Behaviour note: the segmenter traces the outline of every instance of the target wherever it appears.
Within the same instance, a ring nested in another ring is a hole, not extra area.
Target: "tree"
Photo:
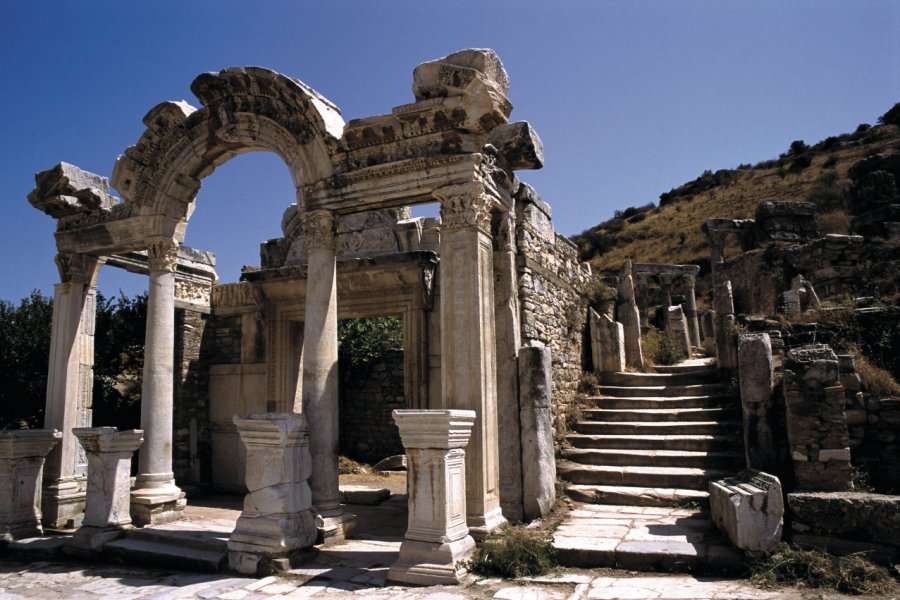
[[[796,140],[791,143],[789,149],[789,154],[792,156],[797,156],[807,151],[809,147],[807,145],[803,140]]]
[[[898,102],[890,109],[883,115],[879,117],[878,122],[883,125],[887,125],[889,124],[893,125],[900,126],[900,102]]]
[[[42,295],[38,290],[34,291],[17,306],[0,299],[0,429],[31,428],[43,426],[52,315],[52,299]]]

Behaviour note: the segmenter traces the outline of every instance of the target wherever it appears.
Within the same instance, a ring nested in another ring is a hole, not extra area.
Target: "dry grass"
[[[888,371],[873,364],[857,350],[854,355],[857,372],[860,377],[862,385],[864,391],[878,398],[896,397],[900,397],[900,386]]]
[[[852,215],[841,209],[837,209],[818,215],[819,225],[821,233],[826,234],[835,234],[846,235],[851,233],[851,227]]]

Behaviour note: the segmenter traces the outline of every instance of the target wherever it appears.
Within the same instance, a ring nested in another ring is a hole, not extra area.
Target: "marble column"
[[[494,280],[490,228],[492,199],[481,182],[473,181],[467,184],[442,188],[433,192],[441,204],[440,279],[441,296],[442,408],[475,410],[476,416],[469,450],[466,454],[466,500],[468,525],[474,537],[485,536],[505,522],[500,506],[499,487],[499,460],[496,374]]]
[[[695,275],[690,274],[684,276],[685,286],[685,294],[686,300],[684,308],[684,313],[687,320],[691,343],[693,347],[700,348],[702,344],[696,303],[695,286],[696,279]]]
[[[139,453],[138,472],[134,489],[131,494],[131,512],[134,523],[140,526],[170,522],[181,518],[185,504],[185,495],[175,483],[172,465],[173,430],[174,344],[175,310],[175,273],[177,261],[178,244],[168,239],[155,239],[148,244],[149,285],[141,408],[141,422],[145,442]]]
[[[476,548],[467,526],[466,503],[467,462],[464,449],[469,441],[476,415],[472,410],[393,410],[393,416],[406,451],[409,486],[408,511],[408,528],[400,548],[398,560],[390,567],[388,578],[391,582],[415,585],[452,585],[460,583],[464,569],[460,566]]]
[[[279,568],[290,569],[290,556],[294,551],[311,547],[316,540],[317,530],[308,479],[312,469],[309,447],[309,429],[305,415],[292,413],[251,414],[246,420],[235,416],[234,421],[247,452],[246,463],[246,483],[248,492],[244,500],[243,510],[228,541],[229,568],[244,574],[256,574],[265,561]]]
[[[96,290],[95,286],[102,260],[91,256],[80,254],[60,254],[56,257],[61,283],[55,285],[44,424],[45,428],[62,431],[60,443],[48,454],[44,471],[42,501],[43,523],[48,527],[57,528],[76,527],[80,524],[84,509],[86,484],[86,456],[71,431],[75,427],[90,426],[91,420]]]
[[[518,353],[521,339],[520,332],[517,278],[515,260],[515,215],[508,212],[501,215],[493,240],[494,245],[493,264],[495,275],[494,283],[496,348],[496,370],[498,429],[498,448],[504,460],[500,461],[499,482],[500,502],[503,514],[507,519],[521,521],[524,515],[522,445],[518,381]]]
[[[341,508],[338,475],[339,413],[338,378],[336,263],[334,216],[330,211],[320,210],[306,213],[303,219],[308,251],[308,270],[302,362],[302,409],[308,421],[310,432],[310,452],[312,459],[311,487],[313,504],[317,513],[317,524],[321,541],[331,543],[343,540],[352,526],[350,515],[345,516]]]
[[[123,531],[131,528],[130,501],[130,477],[132,456],[143,441],[142,430],[117,431],[113,426],[92,428],[74,428],[73,433],[87,453],[88,467],[87,499],[83,524],[70,543],[67,551],[75,554],[90,555],[101,550],[104,544],[121,536]]]
[[[62,435],[59,431],[46,429],[34,430],[0,430],[0,540],[11,538],[16,539],[39,536],[43,534],[41,518],[42,473],[46,456],[59,441]]]

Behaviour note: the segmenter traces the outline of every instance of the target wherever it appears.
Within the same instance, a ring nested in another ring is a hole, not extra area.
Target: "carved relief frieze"
[[[211,305],[216,308],[250,306],[257,304],[257,300],[253,290],[254,286],[248,282],[239,282],[235,283],[221,284],[212,287],[211,292]]]
[[[441,203],[440,215],[442,220],[441,225],[443,231],[467,227],[476,227],[490,233],[490,211],[493,199],[486,191],[482,182],[474,181],[463,185],[450,186],[436,190],[432,193]]]
[[[166,239],[157,239],[149,242],[147,254],[148,260],[148,267],[150,271],[160,271],[175,272],[177,264],[178,248],[178,244],[172,240]]]
[[[190,279],[176,278],[175,293],[176,300],[207,306],[210,304],[211,289],[212,285],[211,281],[201,281]]]
[[[333,250],[335,247],[335,240],[334,227],[335,221],[334,216],[330,211],[324,210],[316,210],[304,213],[302,227],[306,240],[307,249],[329,249]]]

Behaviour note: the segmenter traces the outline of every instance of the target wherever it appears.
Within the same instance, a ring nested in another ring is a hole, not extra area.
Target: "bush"
[[[512,578],[541,575],[551,571],[558,566],[551,534],[546,531],[517,526],[507,525],[497,533],[486,538],[480,543],[473,556],[465,565],[468,570],[479,575]]]
[[[43,426],[52,312],[52,300],[35,290],[17,306],[5,301],[0,301],[0,396],[0,429],[27,427],[31,428]]]
[[[796,140],[791,143],[789,149],[789,156],[798,156],[804,153],[809,149],[808,145],[802,140]]]
[[[339,358],[342,363],[354,367],[363,367],[373,361],[382,357],[390,350],[403,347],[403,323],[402,318],[395,316],[375,317],[343,320],[338,323]]]
[[[890,124],[900,126],[900,102],[898,102],[890,109],[880,117],[878,119],[879,124],[887,125]]]
[[[616,300],[617,296],[616,290],[610,286],[600,281],[593,281],[586,286],[585,293],[588,299],[589,306],[599,313],[604,313],[605,305]]]
[[[679,363],[687,358],[684,352],[678,345],[676,341],[666,332],[651,327],[642,335],[641,342],[641,347],[644,358],[648,360],[652,365],[671,365]]]

